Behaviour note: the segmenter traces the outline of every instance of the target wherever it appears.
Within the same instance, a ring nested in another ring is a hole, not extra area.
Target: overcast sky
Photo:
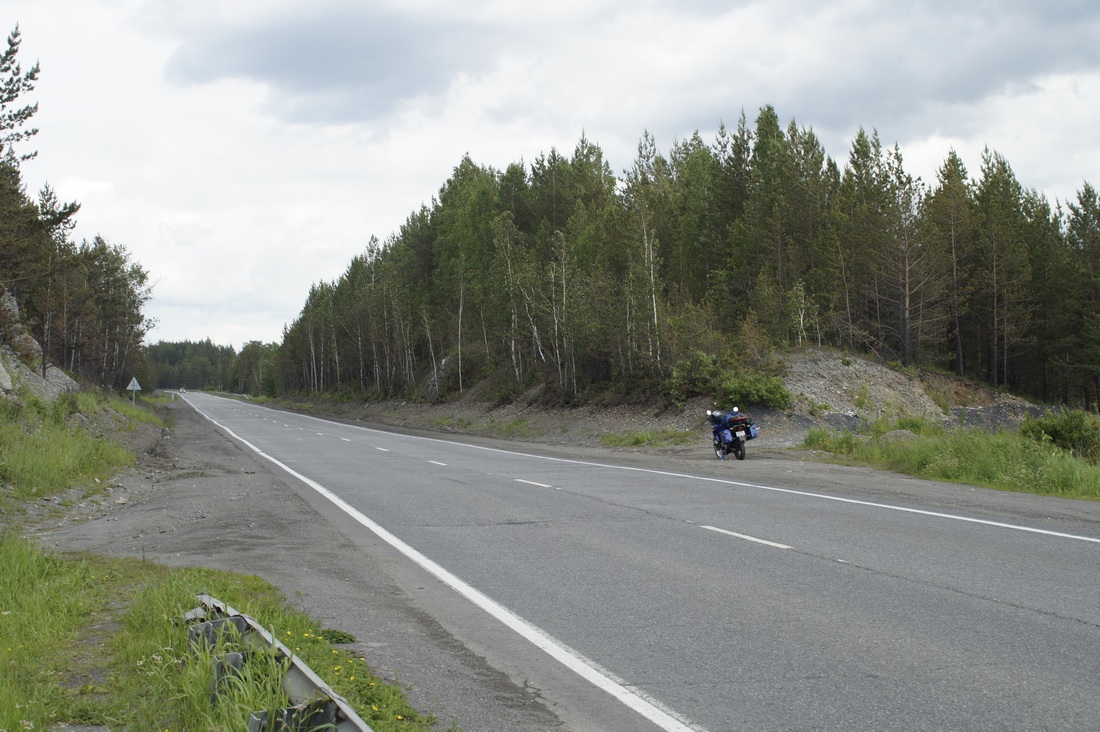
[[[751,125],[761,105],[773,104],[784,126],[792,120],[815,131],[829,154],[843,167],[856,129],[877,130],[885,145],[899,144],[909,172],[931,181],[951,148],[977,176],[984,146],[1004,154],[1022,184],[1061,201],[1074,200],[1084,181],[1100,186],[1100,3],[1090,0],[882,1],[559,0],[548,2],[393,0],[4,0],[0,33],[21,28],[23,70],[38,62],[36,159],[23,165],[30,195],[48,183],[62,200],[82,203],[75,238],[123,244],[156,284],[147,312],[159,322],[146,342],[205,339],[239,348],[249,340],[276,341],[299,313],[312,283],[336,279],[373,234],[383,241],[437,192],[466,152],[477,164],[499,168],[556,150],[569,157],[582,134],[600,147],[616,175],[629,168],[646,129],[663,153],[696,131],[710,145],[721,121],[734,128],[743,110]]]

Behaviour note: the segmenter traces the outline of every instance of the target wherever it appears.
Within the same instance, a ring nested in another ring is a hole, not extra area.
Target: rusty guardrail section
[[[319,676],[254,619],[237,611],[209,595],[197,595],[200,606],[184,614],[182,620],[188,627],[189,642],[194,646],[216,647],[226,633],[236,632],[246,649],[275,653],[288,664],[281,683],[293,706],[275,711],[274,719],[265,711],[250,713],[248,732],[261,732],[272,729],[288,732],[305,732],[319,728],[339,732],[373,732],[346,700],[329,687]],[[242,652],[228,653],[216,659],[211,692],[216,695],[221,680],[237,674],[247,660],[248,650]]]

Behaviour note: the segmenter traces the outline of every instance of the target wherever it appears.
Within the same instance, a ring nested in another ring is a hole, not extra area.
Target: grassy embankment
[[[864,434],[831,431],[821,428],[812,429],[804,443],[804,447],[830,452],[838,462],[873,466],[923,478],[1015,491],[1079,499],[1100,500],[1100,430],[1095,416],[1078,411],[1069,411],[1059,415],[1025,421],[1019,431],[990,433],[972,429],[947,430],[919,419],[901,418],[879,420]]]
[[[283,673],[274,658],[249,660],[245,673],[211,701],[212,652],[199,655],[188,646],[186,629],[172,621],[197,605],[195,594],[207,593],[256,618],[348,701],[375,731],[431,729],[432,720],[411,709],[401,690],[373,675],[364,660],[332,645],[353,640],[339,631],[324,629],[308,617],[289,608],[279,591],[259,578],[203,569],[174,570],[153,563],[90,555],[62,557],[20,536],[21,502],[83,487],[95,494],[97,483],[135,459],[120,445],[91,435],[81,424],[110,422],[124,430],[136,419],[156,419],[148,409],[89,393],[65,396],[50,405],[25,397],[24,406],[0,402],[0,647],[0,730],[46,729],[62,723],[107,725],[113,729],[202,730],[244,729],[250,711],[270,710],[288,704],[277,684]]]

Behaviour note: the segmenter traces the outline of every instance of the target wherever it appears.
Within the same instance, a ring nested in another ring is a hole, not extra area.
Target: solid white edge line
[[[780,549],[791,549],[794,547],[738,533],[712,526],[702,524],[701,528],[735,537],[749,541],[758,543]]]
[[[705,732],[701,727],[690,726],[656,700],[638,690],[627,688],[626,682],[521,617],[457,577],[382,527],[319,483],[295,471],[222,425],[191,404],[202,416],[237,441],[308,486],[327,499],[363,526],[487,613],[590,683],[599,688],[662,729],[672,732]]]

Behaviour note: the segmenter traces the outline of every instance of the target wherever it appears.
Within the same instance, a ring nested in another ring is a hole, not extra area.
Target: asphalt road
[[[315,532],[339,532],[352,548],[339,561],[380,565],[393,585],[488,667],[535,694],[567,729],[827,730],[1100,729],[1100,505],[911,480],[872,471],[753,456],[743,462],[718,462],[701,449],[698,461],[625,453],[567,454],[525,446],[443,440],[331,422],[200,394],[186,394],[190,403],[247,451],[252,449],[317,512]]]

